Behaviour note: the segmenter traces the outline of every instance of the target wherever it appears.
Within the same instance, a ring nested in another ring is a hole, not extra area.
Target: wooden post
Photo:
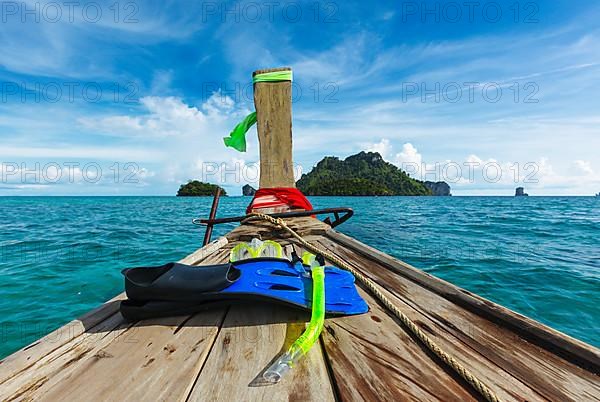
[[[286,80],[281,82],[261,82],[254,84],[254,101],[257,114],[257,128],[260,147],[260,171],[259,188],[287,187],[295,187],[293,162],[292,157],[292,139],[291,82]],[[291,71],[290,67],[254,71],[253,75],[276,71]]]

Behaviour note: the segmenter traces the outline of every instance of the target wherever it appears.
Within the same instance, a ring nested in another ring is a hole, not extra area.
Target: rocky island
[[[306,195],[339,196],[396,196],[400,195],[415,196],[437,195],[421,181],[412,178],[405,172],[394,165],[385,161],[378,152],[363,152],[350,156],[343,160],[336,157],[325,157],[307,174],[303,174],[295,185]]]
[[[515,196],[518,197],[524,196],[528,196],[530,194],[525,193],[523,187],[517,187],[515,191]]]
[[[425,181],[424,184],[432,193],[432,195],[437,196],[451,196],[450,187],[446,182],[441,181],[435,182],[429,181]]]
[[[181,185],[177,193],[177,196],[214,196],[216,189],[220,187],[213,184],[201,182],[197,180],[190,180],[187,184]],[[221,195],[226,196],[226,191],[221,187]]]
[[[245,196],[254,196],[257,190],[248,184],[247,184],[242,187],[242,195]]]

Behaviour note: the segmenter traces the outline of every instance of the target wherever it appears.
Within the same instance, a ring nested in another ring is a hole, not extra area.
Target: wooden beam
[[[281,82],[261,82],[254,84],[254,101],[257,114],[257,128],[260,147],[260,173],[259,188],[295,187],[294,173],[292,156],[291,81],[283,81]],[[254,71],[253,75],[277,71],[292,71],[289,67]]]

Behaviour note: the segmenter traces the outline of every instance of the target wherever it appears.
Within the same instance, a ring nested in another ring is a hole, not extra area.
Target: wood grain
[[[350,250],[382,265],[385,269],[409,279],[423,288],[431,291],[467,310],[496,323],[501,327],[506,328],[556,355],[560,356],[572,363],[596,374],[600,374],[600,350],[540,323],[447,282],[426,273],[339,232],[331,229],[327,231],[326,236],[343,248]]]
[[[33,395],[37,398],[42,397],[49,400],[121,400],[140,401],[152,396],[152,400],[181,400],[186,398],[210,350],[225,315],[225,309],[216,309],[196,314],[191,317],[176,317],[141,321],[129,329],[106,345],[98,345],[89,353],[71,370],[56,371],[47,384]]]
[[[309,317],[305,314],[299,314],[293,310],[277,306],[264,304],[265,305],[233,306],[228,314],[210,355],[188,400],[210,401],[266,400],[270,401],[291,400],[308,400],[331,401],[335,400],[320,344],[315,345],[288,374],[280,383],[274,385],[266,383],[262,378],[263,373],[273,361],[283,353],[302,332]]]
[[[503,400],[587,400],[592,394],[600,399],[600,383],[596,375],[580,368],[547,351],[534,346],[510,330],[458,306],[437,294],[393,272],[369,258],[351,251],[349,248],[327,239],[321,239],[320,243],[348,262],[380,285],[382,290],[392,301],[439,345],[486,382]]]
[[[29,345],[6,357],[0,363],[0,387],[9,379],[21,373],[33,365],[36,361],[60,348],[62,346],[74,340],[89,330],[95,330],[95,327],[103,325],[102,322],[118,312],[120,300],[125,298],[124,294],[120,294],[97,308],[92,310],[84,315],[59,328]]]
[[[234,306],[228,314],[210,357],[201,373],[189,400],[314,400],[333,401],[335,398],[328,374],[321,345],[317,344],[311,350],[289,374],[278,384],[267,384],[261,377],[266,368],[297,339],[305,328],[305,322],[310,319],[309,314],[267,304]],[[289,258],[293,250],[292,244],[288,244],[283,247],[284,256]]]
[[[294,172],[292,154],[292,111],[291,92],[292,86],[290,80],[281,82],[261,82],[254,84],[254,100],[257,117],[257,128],[260,147],[260,171],[259,188],[287,187],[295,187]],[[255,71],[253,75],[267,72],[292,70],[288,68],[276,68],[278,69],[261,70]]]
[[[453,400],[468,401],[477,400],[468,387],[437,364],[427,352],[400,327],[393,317],[386,311],[368,294],[361,292],[370,307],[370,313],[363,315],[326,320],[324,331],[322,335],[323,343],[341,400],[389,400],[448,401]]]

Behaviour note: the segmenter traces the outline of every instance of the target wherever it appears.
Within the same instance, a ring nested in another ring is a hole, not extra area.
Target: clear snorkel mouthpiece
[[[287,352],[281,355],[263,374],[263,378],[269,382],[274,384],[279,382],[284,375],[295,365],[296,361],[294,361],[291,351],[287,351]],[[297,361],[302,354],[300,353],[296,353],[296,359]]]
[[[323,258],[317,258],[311,257],[305,251],[302,260],[310,263],[311,268],[310,273],[312,277],[313,285],[313,292],[311,320],[303,333],[290,347],[287,352],[281,355],[263,374],[263,378],[270,383],[278,383],[281,379],[290,369],[294,367],[298,360],[307,353],[319,337],[323,327],[325,314],[325,283],[324,262]]]

